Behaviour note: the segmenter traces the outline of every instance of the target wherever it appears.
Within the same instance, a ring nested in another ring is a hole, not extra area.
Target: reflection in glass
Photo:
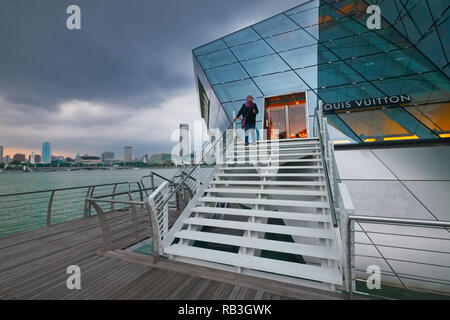
[[[429,105],[417,106],[413,106],[405,108],[406,110],[430,129],[437,133],[441,137],[450,137],[450,102],[434,104]]]

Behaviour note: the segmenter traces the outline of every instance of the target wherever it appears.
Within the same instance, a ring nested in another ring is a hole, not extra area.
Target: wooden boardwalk
[[[345,299],[344,295],[325,293],[310,289],[299,288],[269,280],[262,280],[243,275],[189,265],[164,259],[154,264],[150,257],[131,255],[120,250],[104,252],[103,248],[102,231],[97,217],[93,216],[64,223],[47,228],[38,229],[6,237],[0,238],[0,299],[195,299],[334,299]],[[109,213],[108,218],[114,230],[114,238],[120,243],[132,243],[134,235],[129,223],[129,211]],[[81,290],[68,290],[66,284],[67,277],[66,269],[69,265],[78,265],[81,269]],[[143,236],[147,231],[144,223],[140,223],[139,231]]]

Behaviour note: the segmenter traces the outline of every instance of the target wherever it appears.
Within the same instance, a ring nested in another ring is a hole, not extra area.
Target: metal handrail
[[[30,194],[45,193],[56,191],[55,192],[61,191],[65,191],[79,189],[83,189],[93,187],[100,187],[117,185],[126,184],[130,184],[130,182],[128,181],[123,181],[125,182],[111,183],[92,185],[87,185],[72,187],[61,188],[49,189],[40,190],[24,192],[16,193],[4,194],[0,194],[0,197],[17,196]],[[132,182],[135,183],[137,182]]]
[[[401,259],[397,259],[385,257],[382,251],[377,248],[386,246],[381,243],[375,243],[368,235],[372,231],[367,231],[363,230],[371,243],[360,243],[355,241],[348,237],[348,243],[347,252],[348,258],[346,264],[349,271],[351,281],[348,282],[348,292],[351,299],[354,291],[354,283],[353,270],[360,271],[366,271],[356,266],[352,258],[362,255],[352,254],[352,245],[363,244],[373,246],[380,256],[362,256],[377,259],[382,259],[391,270],[382,272],[392,272],[391,276],[396,278],[403,287],[408,290],[402,279],[410,279],[427,283],[443,284],[450,285],[442,279],[427,277],[423,275],[406,274],[395,269],[389,261],[400,261],[405,263],[424,264],[424,265],[450,268],[450,265],[438,265],[430,263]],[[352,223],[357,222],[385,225],[391,225],[417,227],[432,228],[437,228],[449,231],[450,225],[450,221],[426,220],[370,216],[354,215],[349,213],[346,233],[350,235],[354,234],[357,230],[352,230]],[[393,247],[407,250],[414,250],[420,252],[430,252],[426,249],[395,246]],[[402,234],[388,233],[389,235],[406,236],[412,236],[408,234]],[[450,241],[450,238],[440,238],[432,237],[431,239],[445,240]],[[450,254],[450,252],[443,252],[433,251],[434,253],[445,254]],[[414,236],[424,238],[429,238],[426,236],[414,235]],[[388,245],[390,247],[394,246]]]
[[[322,129],[318,113],[316,108],[315,113],[315,119],[317,123],[318,127],[317,127],[319,131],[318,136],[322,152],[322,162],[324,170],[325,177],[325,181],[327,186],[327,190],[328,200],[331,212],[331,216],[334,229],[338,227],[337,216],[333,200],[333,196],[331,190],[331,186],[329,177],[328,168],[324,158],[326,154],[324,147],[322,133],[321,135]]]
[[[381,223],[396,224],[409,225],[414,226],[418,226],[439,227],[450,228],[450,221],[427,220],[413,219],[394,218],[386,217],[365,216],[359,215],[349,215],[348,218],[350,220],[372,222],[376,223],[377,222]]]
[[[96,197],[109,197],[122,196],[132,193],[138,193],[142,201],[144,191],[139,182],[120,181],[120,182],[107,183],[94,185],[88,185],[31,191],[5,194],[0,194],[0,210],[2,217],[8,217],[3,220],[1,236],[13,234],[45,226],[50,227],[52,225],[82,217],[89,217],[91,210],[91,202],[86,199],[94,196],[95,191],[107,191],[100,188],[109,187],[113,187],[113,193],[105,195],[100,194]],[[119,188],[120,192],[116,192],[118,186],[123,186],[128,185],[126,193],[121,191],[126,188]],[[137,190],[132,190],[133,184],[137,184]],[[112,202],[110,211],[114,211],[114,206]]]

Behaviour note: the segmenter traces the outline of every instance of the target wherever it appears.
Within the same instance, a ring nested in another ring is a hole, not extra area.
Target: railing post
[[[90,198],[92,196],[93,190],[96,187],[92,186],[89,186],[86,195],[86,197],[84,211],[84,216],[85,218],[91,216],[91,202],[86,199]]]
[[[145,202],[145,205],[147,209],[149,214],[152,232],[152,240],[153,246],[152,255],[155,262],[160,258],[161,237],[157,215],[157,209],[153,201],[149,198],[147,198]]]
[[[51,220],[52,206],[55,193],[56,190],[52,190],[49,200],[47,213],[46,222],[47,227],[49,227],[51,224]]]
[[[130,204],[132,217],[133,221],[134,231],[136,239],[137,240],[139,240],[139,235],[138,222],[137,217],[136,208],[135,204]],[[128,192],[128,194],[130,202],[133,202],[134,200],[130,192]]]
[[[353,297],[353,272],[352,267],[353,269],[352,262],[352,229],[353,223],[354,223],[352,219],[348,219],[347,222],[346,239],[347,244],[346,263],[347,267],[346,268],[346,272],[347,288],[350,301]]]
[[[93,206],[97,213],[97,215],[100,221],[102,229],[102,234],[104,245],[104,249],[107,250],[111,250],[112,246],[111,233],[108,220],[101,207],[96,202],[92,200],[88,200],[89,204]]]
[[[115,195],[118,184],[116,184],[118,183],[114,184],[112,195],[112,200],[116,199],[115,198]],[[111,209],[110,207],[111,212],[113,212],[115,208],[115,203],[113,202],[111,202]]]

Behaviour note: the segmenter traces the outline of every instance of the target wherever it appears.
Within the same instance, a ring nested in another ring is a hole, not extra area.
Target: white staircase
[[[246,147],[239,142],[234,150],[227,152],[227,163],[218,167],[211,181],[204,185],[184,211],[163,242],[163,252],[171,259],[272,279],[329,290],[333,290],[344,283],[338,249],[340,239],[333,224],[320,144],[318,138],[271,141],[262,141]]]

